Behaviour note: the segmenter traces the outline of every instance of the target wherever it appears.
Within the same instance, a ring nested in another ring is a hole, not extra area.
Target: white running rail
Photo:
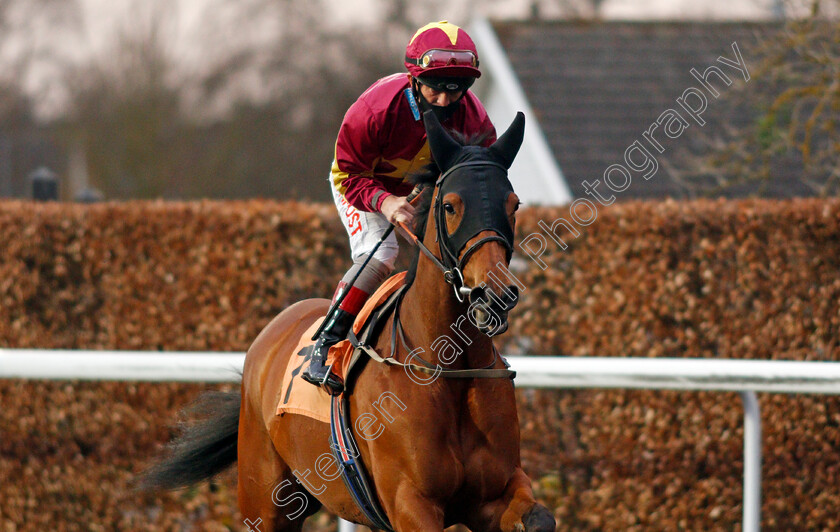
[[[511,356],[506,358],[517,373],[516,385],[520,388],[604,388],[739,392],[744,404],[744,450],[743,531],[756,532],[760,526],[761,492],[761,421],[756,392],[799,394],[840,394],[840,362],[816,362],[704,359],[578,357],[533,357]],[[0,379],[220,382],[237,382],[244,360],[244,353],[196,352],[165,352],[11,349],[0,348]],[[353,530],[353,524],[342,521],[338,530],[345,532]]]

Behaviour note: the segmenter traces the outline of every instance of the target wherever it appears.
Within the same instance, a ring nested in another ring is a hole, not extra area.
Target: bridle
[[[506,251],[507,259],[511,257],[513,249],[513,231],[502,227],[485,227],[481,220],[466,229],[465,234],[458,235],[467,220],[462,220],[458,230],[451,236],[446,233],[445,215],[443,198],[446,181],[455,171],[470,167],[489,167],[501,170],[507,180],[507,168],[501,164],[493,161],[469,161],[454,165],[441,175],[434,185],[436,197],[433,207],[434,221],[436,228],[436,240],[440,249],[441,257],[439,258],[417,238],[415,243],[424,254],[442,271],[445,282],[453,286],[456,299],[463,304],[477,287],[466,287],[463,271],[469,259],[480,247],[489,242],[496,241],[501,242]],[[491,230],[497,234],[483,237],[472,243],[463,253],[459,253],[474,236],[486,230]],[[452,242],[454,236],[458,237],[456,243]],[[486,182],[480,186],[487,186]]]
[[[454,165],[441,175],[435,183],[432,193],[437,194],[434,209],[434,220],[436,227],[436,240],[439,244],[442,257],[438,258],[403,222],[397,222],[408,238],[442,271],[444,280],[454,288],[455,297],[461,304],[470,299],[471,304],[477,297],[485,295],[482,287],[466,287],[463,273],[463,269],[471,255],[481,246],[490,241],[501,241],[505,247],[508,261],[512,255],[513,245],[513,231],[500,230],[510,235],[504,236],[499,232],[499,228],[481,228],[464,240],[463,244],[454,250],[450,238],[446,233],[444,220],[443,189],[446,180],[457,170],[467,167],[488,167],[501,169],[507,181],[507,167],[495,161],[483,160],[465,162]],[[381,237],[349,285],[353,285],[379,247],[392,232],[395,226],[391,224]],[[348,292],[344,291],[338,299],[334,301],[321,325],[313,335],[311,340],[316,340]],[[482,238],[472,244],[459,259],[458,253],[471,238],[486,229],[494,230],[497,234]],[[516,298],[498,302],[494,300],[492,305],[498,308],[500,303],[503,311],[516,305]],[[406,198],[413,204],[424,190],[419,184]],[[504,331],[500,329],[497,334]]]
[[[472,292],[473,288],[465,286],[463,271],[470,257],[483,245],[492,241],[500,241],[505,248],[508,261],[512,255],[513,247],[512,234],[503,236],[501,232],[503,228],[479,227],[477,232],[468,236],[459,247],[460,242],[455,244],[455,250],[451,240],[446,231],[443,196],[445,195],[443,188],[446,180],[456,170],[471,167],[495,167],[501,170],[507,180],[507,168],[495,161],[471,161],[457,164],[448,169],[436,182],[437,195],[434,207],[434,211],[437,239],[442,257],[442,264],[447,268],[444,272],[444,280],[453,286],[455,295],[459,302],[464,302],[464,298]],[[459,257],[460,248],[466,246],[468,239],[487,229],[493,230],[496,234],[483,237],[470,245]],[[466,220],[462,220],[463,225]]]
[[[468,226],[467,233],[452,241],[458,230],[450,236],[446,231],[444,207],[442,198],[446,192],[442,187],[454,171],[468,167],[488,167],[495,170],[500,168],[507,180],[507,167],[493,161],[471,161],[454,165],[440,176],[436,182],[432,193],[437,195],[433,207],[434,222],[436,226],[436,239],[441,251],[440,259],[418,238],[403,225],[403,229],[411,236],[414,244],[442,271],[444,280],[454,288],[456,298],[460,303],[468,300],[474,304],[478,303],[470,295],[479,292],[484,295],[485,291],[483,287],[466,287],[464,279],[463,270],[471,256],[484,244],[495,241],[501,242],[505,248],[509,261],[513,248],[513,233],[507,221],[508,227],[484,227],[484,222]],[[353,345],[366,351],[373,360],[431,375],[433,380],[440,376],[447,378],[514,378],[516,373],[510,369],[506,361],[504,370],[494,368],[500,355],[493,345],[493,359],[488,366],[466,369],[445,369],[431,363],[416,354],[407,344],[400,317],[401,303],[405,290],[395,294],[394,311],[391,332],[391,355],[384,358],[352,337]],[[476,235],[489,229],[497,233],[479,239],[473,243],[459,256],[461,249]],[[410,356],[405,363],[396,360],[398,342]],[[500,302],[506,310],[516,304],[516,298]],[[493,333],[504,332],[506,325]],[[413,364],[411,360],[417,360],[420,364]],[[412,195],[420,193],[415,189]],[[463,226],[464,219],[458,228]]]

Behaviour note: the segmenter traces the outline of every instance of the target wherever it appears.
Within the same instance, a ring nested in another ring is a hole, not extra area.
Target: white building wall
[[[481,58],[482,77],[477,82],[474,89],[480,97],[500,135],[511,123],[518,111],[525,113],[525,135],[521,149],[509,173],[514,188],[524,205],[554,205],[571,203],[572,195],[548,143],[501,46],[489,22],[483,18],[476,18],[469,31],[476,44]]]

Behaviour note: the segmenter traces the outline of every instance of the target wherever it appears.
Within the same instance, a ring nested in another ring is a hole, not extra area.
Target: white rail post
[[[762,429],[761,424],[760,407],[755,392],[751,391],[740,392],[744,408],[744,474],[742,527],[744,532],[758,532],[760,528],[761,498],[761,482],[762,452],[761,435]]]
[[[339,518],[338,523],[338,532],[356,532],[357,528],[355,524],[344,520]]]

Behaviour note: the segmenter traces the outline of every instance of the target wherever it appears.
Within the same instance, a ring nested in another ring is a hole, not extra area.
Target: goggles
[[[422,68],[436,68],[450,66],[460,66],[476,68],[478,67],[479,62],[475,54],[468,50],[431,49],[425,52],[417,59],[406,57],[406,62],[417,65]]]
[[[424,77],[415,78],[418,82],[431,88],[436,91],[443,92],[466,92],[473,84],[476,78],[468,77]]]

